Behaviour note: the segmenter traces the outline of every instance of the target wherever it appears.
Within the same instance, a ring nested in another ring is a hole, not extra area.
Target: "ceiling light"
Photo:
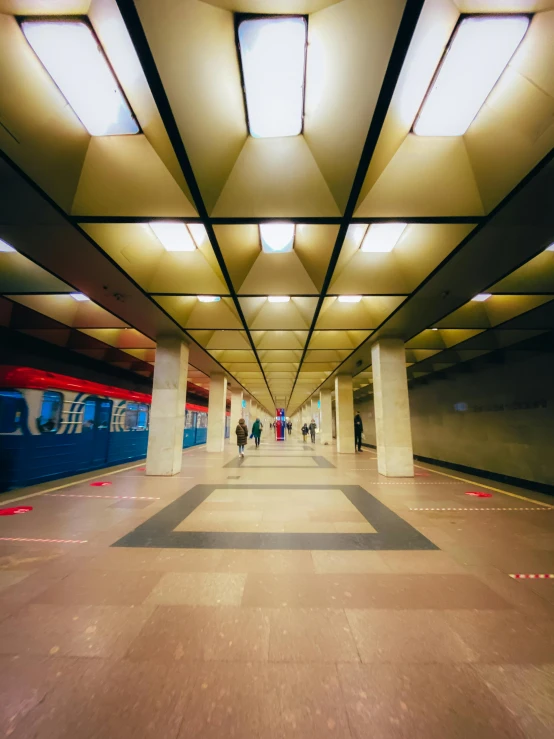
[[[545,251],[547,251],[554,252],[554,243],[553,243],[546,247]],[[1,244],[0,246],[0,250],[2,250],[1,248]]]
[[[202,295],[198,295],[197,297],[200,302],[207,303],[211,303],[220,301],[220,297],[218,296]]]
[[[440,329],[436,328],[431,328],[432,331],[437,331]]]
[[[268,296],[268,301],[272,303],[285,303],[290,301],[290,297],[288,296]]]
[[[491,294],[487,293],[482,293],[475,295],[471,300],[474,302],[483,302],[487,300],[491,297]]]
[[[288,252],[292,250],[294,241],[295,231],[295,227],[293,223],[277,222],[265,223],[259,225],[262,247],[263,251],[268,253],[283,252]]]
[[[16,252],[15,248],[6,242],[4,240],[0,239],[0,252],[7,253],[9,253]]]
[[[361,252],[391,252],[401,237],[407,225],[406,223],[396,222],[391,223],[378,223],[370,225],[361,247]]]
[[[239,53],[242,67],[249,131],[252,136],[261,138],[272,137],[295,136],[302,132],[303,119],[306,45],[307,39],[307,23],[303,17],[259,17],[241,22],[238,28]]]
[[[361,295],[341,295],[338,297],[338,301],[342,303],[357,303],[361,301],[362,297]]]
[[[187,225],[188,229],[191,234],[194,241],[197,247],[199,247],[208,239],[207,232],[204,225],[200,223],[191,223]]]
[[[20,25],[27,40],[73,110],[91,136],[138,134],[139,127],[96,36],[90,26],[82,20],[25,20]]]
[[[153,221],[148,224],[166,251],[173,252],[190,252],[195,251],[196,246],[186,225],[182,222],[170,221]]]
[[[466,132],[500,77],[524,37],[529,24],[529,17],[520,15],[507,15],[485,16],[476,15],[464,18],[456,28],[433,82],[427,93],[413,128],[415,134],[423,136],[461,136]]]
[[[82,293],[76,292],[78,293],[70,293],[70,297],[79,302],[83,302],[91,300],[90,299],[90,298]]]

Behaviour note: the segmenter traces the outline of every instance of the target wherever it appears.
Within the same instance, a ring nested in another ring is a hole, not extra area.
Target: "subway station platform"
[[[554,727],[554,579],[513,577],[554,573],[554,499],[421,464],[411,479],[379,477],[373,450],[354,455],[337,455],[333,446],[311,445],[294,436],[280,443],[264,439],[258,451],[249,443],[244,460],[238,461],[235,446],[227,445],[223,454],[207,454],[203,447],[186,451],[178,477],[147,477],[140,462],[3,496],[2,508],[17,504],[32,506],[32,512],[0,518],[0,629],[1,735],[15,739],[252,738],[301,737],[447,739],[455,737],[548,739]]]

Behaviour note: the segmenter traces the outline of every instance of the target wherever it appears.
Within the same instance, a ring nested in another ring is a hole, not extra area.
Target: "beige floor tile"
[[[237,606],[241,604],[246,578],[244,574],[171,572],[169,572],[162,576],[158,584],[153,590],[145,602],[149,604],[166,605],[186,605]]]
[[[321,574],[344,573],[390,573],[390,569],[385,562],[381,552],[373,551],[313,551],[312,556],[316,573]]]

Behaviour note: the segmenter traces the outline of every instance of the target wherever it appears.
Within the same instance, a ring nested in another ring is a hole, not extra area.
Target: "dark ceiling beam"
[[[407,0],[378,98],[344,213],[314,315],[292,390],[291,397],[295,386],[328,289],[350,224],[363,186],[368,169],[377,145],[396,86],[424,4],[424,0]]]
[[[72,215],[71,220],[77,224],[124,224],[147,223],[155,221],[178,221],[186,223],[201,223],[210,222],[213,226],[224,225],[246,225],[285,221],[301,225],[340,225],[344,217],[309,217],[297,216],[277,217],[273,216],[269,217],[252,216],[248,217],[212,217],[206,216],[206,218],[177,216],[132,216]],[[354,224],[363,224],[399,222],[418,224],[477,224],[486,218],[482,215],[466,216],[377,216],[362,218],[351,217],[350,222]]]
[[[271,398],[273,397],[254,343],[234,287],[206,208],[191,164],[158,69],[141,21],[133,0],[116,0],[119,9],[134,47],[159,113],[188,186],[197,211],[205,227],[215,255],[247,337],[257,361]]]

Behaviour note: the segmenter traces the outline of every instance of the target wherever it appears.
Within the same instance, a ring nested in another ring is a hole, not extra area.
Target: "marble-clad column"
[[[378,472],[383,475],[397,477],[411,477],[414,473],[411,428],[404,342],[399,339],[383,339],[372,346],[373,384],[378,464]]]
[[[338,375],[335,379],[335,398],[336,420],[336,430],[337,452],[343,454],[355,453],[354,434],[353,384],[351,376],[343,375]]]
[[[178,337],[158,337],[157,342],[150,416],[146,468],[146,475],[158,475],[171,476],[180,472],[182,459],[189,349],[187,345]]]
[[[211,374],[210,379],[209,401],[208,418],[207,443],[207,452],[222,452],[224,447],[227,383],[227,378],[222,374]]]
[[[332,443],[332,403],[331,390],[325,389],[320,391],[320,440],[322,444],[327,445]]]

